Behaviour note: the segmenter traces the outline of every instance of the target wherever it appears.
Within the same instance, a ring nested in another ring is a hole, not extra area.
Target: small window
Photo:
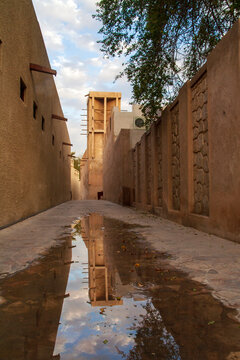
[[[21,77],[20,80],[20,97],[22,101],[25,101],[26,86]]]
[[[45,129],[45,120],[43,116],[42,117],[42,131],[46,130]]]
[[[36,119],[37,113],[37,108],[38,108],[36,103],[34,101],[33,103],[33,118]]]
[[[61,159],[62,154],[61,149],[59,152],[59,156]]]
[[[54,135],[52,135],[52,136],[52,144],[54,147],[55,139]]]

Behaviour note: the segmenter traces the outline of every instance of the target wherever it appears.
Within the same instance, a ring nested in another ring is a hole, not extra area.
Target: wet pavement
[[[163,359],[216,360],[220,359],[235,360],[240,359],[240,323],[235,319],[236,311],[225,306],[212,295],[210,288],[190,279],[184,272],[178,270],[171,265],[175,260],[176,255],[158,251],[141,235],[141,231],[149,231],[148,226],[134,225],[94,213],[74,222],[71,228],[67,227],[58,244],[51,247],[37,262],[18,272],[0,281],[0,360],[6,360],[91,359],[95,360],[134,359]]]

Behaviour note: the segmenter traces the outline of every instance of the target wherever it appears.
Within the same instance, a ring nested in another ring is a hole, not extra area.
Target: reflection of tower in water
[[[117,297],[113,295],[113,285],[114,277],[107,265],[107,261],[104,250],[104,239],[103,216],[96,214],[92,214],[81,221],[81,234],[84,241],[88,250],[88,259],[89,281],[89,296],[92,306],[107,306],[120,305],[124,302]]]

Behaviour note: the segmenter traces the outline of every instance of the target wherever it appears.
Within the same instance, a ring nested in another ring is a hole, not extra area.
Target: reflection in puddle
[[[167,254],[161,254],[154,251],[132,230],[130,225],[95,214],[91,214],[75,225],[73,236],[65,238],[62,245],[53,249],[36,265],[32,266],[10,278],[0,282],[0,360],[46,360],[50,359],[79,360],[90,359],[104,360],[125,359],[140,360],[159,359],[168,360],[182,359],[197,360],[238,359],[240,332],[239,323],[233,319],[234,312],[224,306],[211,296],[209,290],[200,284],[190,280],[183,274],[167,266]]]
[[[81,235],[84,242],[88,251],[89,296],[90,300],[92,306],[105,306],[122,305],[123,301],[112,294],[114,283],[114,278],[112,273],[108,271],[108,269],[105,257],[104,244],[104,235],[103,218],[96,214],[92,214],[91,216],[86,218],[81,221],[82,227]]]

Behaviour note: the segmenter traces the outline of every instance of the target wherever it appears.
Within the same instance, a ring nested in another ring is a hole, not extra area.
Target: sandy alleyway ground
[[[212,290],[212,295],[226,304],[237,309],[240,315],[240,244],[198,231],[192,228],[188,228],[153,215],[105,201],[85,200],[87,201],[70,201],[60,205],[0,231],[0,278],[4,277],[26,268],[30,264],[37,261],[50,247],[56,246],[67,233],[72,232],[69,227],[73,222],[90,213],[96,213],[132,224],[137,224],[135,229],[146,241],[146,245],[150,244],[154,249],[171,255],[165,261],[176,268],[187,273],[191,279],[196,280],[209,286]]]

